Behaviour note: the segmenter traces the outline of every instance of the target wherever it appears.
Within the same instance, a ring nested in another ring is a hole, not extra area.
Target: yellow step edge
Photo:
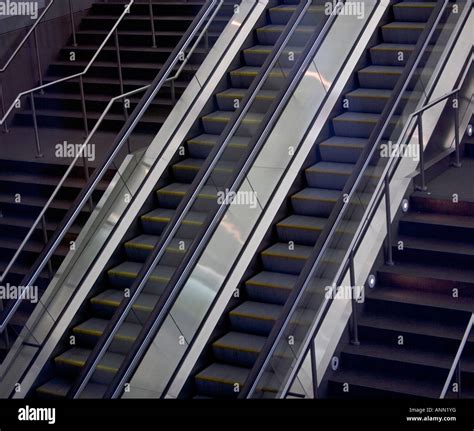
[[[139,275],[136,273],[132,273],[121,271],[117,271],[109,270],[108,272],[109,276],[114,276],[133,279],[137,277]],[[149,280],[152,281],[162,281],[169,282],[170,278],[160,277],[155,275],[151,275]]]
[[[216,348],[228,349],[241,352],[248,353],[259,353],[259,350],[251,349],[247,349],[234,346],[225,344],[222,344],[218,342],[216,342],[211,345]]]
[[[333,203],[337,202],[337,199],[325,198],[319,198],[305,197],[293,195],[292,197],[291,195],[291,199],[303,200],[320,202],[329,203]]]
[[[304,171],[312,173],[316,173],[332,175],[346,176],[350,176],[350,173],[345,173],[337,171],[326,170],[322,170],[313,168],[308,168]]]
[[[321,231],[324,229],[315,227],[301,226],[296,225],[281,223],[277,223],[277,227],[281,227],[285,228],[302,230],[317,231]]]
[[[79,334],[88,335],[96,337],[100,337],[103,335],[103,331],[93,330],[91,329],[73,328],[73,333]],[[127,341],[131,341],[131,342],[135,341],[136,337],[129,336],[117,334],[114,337],[114,339]]]
[[[292,288],[290,288],[283,286],[274,285],[267,283],[260,282],[246,281],[245,284],[248,285],[261,287],[274,289],[287,290],[292,290]]]
[[[171,219],[172,218],[162,217],[147,216],[145,215],[141,217],[142,220],[148,222],[152,222],[156,223],[161,222],[168,223]],[[188,225],[192,225],[201,226],[202,222],[191,220],[186,220],[186,219],[182,221],[183,224]]]
[[[217,383],[229,385],[233,385],[236,383],[241,383],[217,378],[205,376],[196,375],[196,379],[201,380]]]
[[[168,191],[158,190],[157,192],[158,194],[167,195],[178,196],[183,197],[185,194],[185,192]],[[216,199],[216,196],[203,194],[199,194],[198,197],[199,198],[212,199]]]
[[[82,368],[84,366],[85,362],[86,361],[73,360],[71,359],[55,358],[55,362]],[[112,367],[99,364],[98,366],[97,364],[96,370],[100,370],[108,372],[116,373],[118,370],[118,368],[114,368]]]
[[[276,319],[265,317],[249,314],[238,312],[232,311],[228,314],[239,317],[249,318],[257,320],[268,321],[273,321]]]
[[[269,256],[278,258],[289,259],[307,260],[308,258],[309,257],[288,255],[276,253],[265,251],[264,250],[261,254],[265,256]]]

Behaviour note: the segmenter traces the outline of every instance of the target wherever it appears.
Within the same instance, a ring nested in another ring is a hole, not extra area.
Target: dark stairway
[[[67,169],[65,165],[0,160],[0,272],[3,273],[29,231]],[[51,205],[46,214],[44,232],[42,224],[39,225],[3,281],[2,285],[19,286],[42,250],[46,239],[50,237],[62,220],[77,195],[85,184],[84,170],[78,167],[73,169],[63,188]],[[90,212],[87,206],[55,252],[51,260],[51,267],[44,270],[35,284],[40,297],[54,274],[69,251],[70,242],[75,241]],[[8,351],[9,343],[13,342],[25,324],[35,304],[28,301],[23,301],[11,324],[6,328],[6,336],[9,342],[5,344],[6,338],[1,336],[0,353],[0,364]],[[114,172],[110,171],[99,184],[93,197],[96,203],[105,190]],[[7,306],[8,299],[2,305]]]
[[[418,191],[412,194],[410,209],[399,221],[397,244],[394,248],[395,266],[383,265],[376,270],[377,283],[375,289],[369,289],[359,317],[359,347],[341,340],[340,364],[337,371],[328,371],[326,376],[328,396],[333,398],[384,397],[390,398],[417,397],[439,398],[474,306],[474,195],[471,189],[474,178],[473,138],[466,137],[466,157],[461,168],[450,168],[428,183],[428,193]],[[462,379],[461,388],[461,398],[474,398],[474,335],[471,331],[461,362]],[[459,194],[459,203],[453,202],[453,193]],[[456,393],[448,391],[447,398],[457,397]],[[397,245],[403,241],[402,251]]]
[[[118,28],[120,52],[125,92],[150,84],[162,67],[204,3],[202,0],[182,1],[161,1],[153,0],[156,48],[153,43],[148,1],[135,2]],[[59,51],[56,61],[50,64],[44,80],[45,84],[83,71],[123,11],[126,0],[93,3],[87,15],[81,19],[77,33],[77,46],[73,45],[72,39]],[[84,78],[84,89],[88,122],[91,129],[113,96],[121,95],[115,40],[112,36]],[[78,78],[47,88],[44,94],[35,94],[35,101],[39,127],[84,128]],[[144,132],[156,133],[164,122],[174,105],[167,83],[166,90],[161,91],[140,123],[140,130]],[[203,46],[199,46],[176,83],[176,97],[180,96],[207,53]],[[124,120],[123,106],[117,102],[104,121],[101,130],[117,131],[123,126]],[[217,16],[209,31],[209,45],[211,46],[228,20],[227,16]],[[27,109],[16,115],[17,124],[31,125],[31,111]],[[142,94],[137,94],[130,99],[130,113],[141,99]]]
[[[33,162],[28,162],[33,144],[33,128],[27,136],[16,135],[14,126],[7,138],[15,141],[10,147],[19,149],[13,160],[8,160],[6,155],[0,161],[0,270],[3,272],[67,169],[62,160],[46,158]],[[148,11],[149,2],[135,2],[125,20],[119,27],[119,37],[126,91],[150,84],[204,3],[200,1],[153,1],[153,7],[156,29],[156,47],[152,48],[152,35]],[[89,13],[81,20],[77,36],[77,46],[72,46],[72,38],[59,52],[57,60],[50,65],[44,82],[47,83],[82,71],[117,20],[128,1],[93,2]],[[36,93],[35,97],[39,126],[44,129],[42,137],[46,137],[51,127],[62,129],[65,138],[73,142],[79,134],[74,128],[83,126],[78,79],[47,88],[44,94]],[[85,183],[83,168],[74,168],[69,178],[45,216],[46,228],[44,233],[40,226],[3,282],[18,286],[43,248],[46,241],[55,230]],[[112,37],[105,49],[84,79],[87,111],[91,128],[112,97],[120,94],[115,45]],[[140,122],[140,132],[146,132],[144,143],[148,145],[153,135],[160,127],[174,105],[169,88],[165,88],[152,103],[152,107],[146,112],[149,117]],[[51,267],[44,271],[38,282],[40,295],[69,251],[69,243],[75,240],[91,212],[86,207],[54,255]],[[0,346],[0,362],[8,351],[8,345],[12,343],[30,315],[33,304],[24,301],[7,331],[8,344]],[[199,46],[181,77],[176,83],[176,98],[180,96],[207,53]],[[98,141],[112,144],[116,131],[125,124],[122,109],[110,113],[103,129],[112,128],[111,133],[99,137]],[[209,46],[212,46],[228,19],[230,5],[224,5],[209,30]],[[93,194],[94,203],[98,201],[114,174],[115,169],[111,169]],[[16,125],[31,126],[31,112],[26,109],[15,114]],[[63,140],[56,133],[47,140],[49,145]],[[131,99],[130,113],[141,98],[139,94]],[[72,51],[76,56],[75,62],[69,60]]]
[[[355,87],[341,98],[349,100],[348,109],[333,117],[330,123],[330,137],[314,147],[306,163],[306,167],[292,188],[296,192],[292,193],[280,214],[286,214],[270,228],[261,250],[247,270],[247,274],[254,274],[239,285],[240,298],[233,303],[229,312],[223,316],[208,348],[204,351],[196,371],[184,390],[182,396],[213,397],[236,397],[281,311],[294,285],[346,182],[385,106],[409,56],[436,3],[430,2],[407,2],[392,4],[388,24],[382,24],[378,31],[377,43],[367,51],[367,65],[356,72],[354,77]],[[343,256],[334,255],[334,263],[339,263]],[[405,53],[401,62],[398,55],[399,51]]]
[[[90,298],[83,306],[72,327],[51,363],[49,370],[41,376],[36,394],[43,397],[63,397],[80,370],[111,317],[124,297],[124,290],[130,287],[138,273],[147,255],[156,243],[195,176],[233,114],[237,100],[242,100],[251,84],[294,11],[298,2],[289,0],[281,3],[274,2],[258,24],[250,41],[246,43],[210,104],[203,113],[190,138],[183,145],[186,155],[176,155],[165,176],[160,181],[148,207],[142,209],[142,215],[112,260],[108,270],[98,281]],[[118,333],[110,353],[106,353],[98,369],[98,374],[82,395],[86,397],[100,397],[113,376],[138,333],[143,323],[157,302],[159,297],[184,254],[180,242],[187,246],[206,217],[206,210],[215,209],[216,189],[204,189],[199,197],[197,211],[190,212],[180,232],[181,238],[173,240],[163,259],[155,270],[147,286],[133,307],[134,316],[126,321]],[[257,96],[258,111],[247,114],[237,136],[233,137],[227,152],[228,160],[223,161],[216,171],[228,175],[248,144],[253,133],[274,99],[283,79],[283,74],[272,72],[271,77]],[[296,40],[306,41],[303,33],[311,34],[322,15],[322,7],[311,6],[306,16],[307,24],[298,27]],[[76,344],[73,348],[68,344],[70,335],[76,336]],[[304,48],[296,46],[291,48],[297,55]],[[212,177],[219,182],[219,175]]]

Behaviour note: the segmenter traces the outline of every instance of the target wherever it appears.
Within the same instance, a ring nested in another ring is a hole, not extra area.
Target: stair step
[[[261,252],[264,269],[270,271],[282,272],[296,275],[299,274],[311,253],[312,247],[296,244],[294,245],[293,249],[289,249],[289,243],[277,243]]]
[[[133,261],[144,262],[159,241],[159,237],[155,235],[142,234],[129,241],[124,244],[125,250],[129,259]],[[173,238],[170,243],[166,248],[166,251],[160,261],[160,264],[167,266],[173,266],[177,267],[181,261],[182,258],[191,244],[191,240],[182,238]]]
[[[125,289],[130,288],[142,267],[142,263],[126,261],[107,271],[109,281],[114,288],[121,289]],[[147,284],[144,289],[144,292],[160,296],[177,268],[160,264],[152,273]]]
[[[403,1],[393,5],[393,10],[396,21],[411,21],[420,22],[427,21],[431,15],[435,6],[436,6],[436,2]]]
[[[210,134],[202,134],[187,141],[189,151],[191,156],[198,158],[205,159],[209,154],[220,138],[218,135]],[[248,147],[251,138],[240,136],[233,136],[227,146],[224,154],[223,155],[223,160],[237,160],[241,158],[243,153]]]
[[[385,89],[393,90],[403,71],[403,66],[388,66],[370,65],[358,71],[358,77],[360,86],[364,88]]]
[[[322,160],[324,161],[340,163],[356,163],[367,143],[367,139],[335,136],[320,143],[319,148]]]
[[[249,369],[223,364],[214,363],[196,375],[195,380],[198,391],[200,395],[217,396],[231,398],[236,398],[238,394],[235,389],[243,386],[249,374]]]
[[[237,332],[229,332],[211,344],[214,355],[218,362],[223,362],[228,364],[241,366],[244,367],[252,367],[266,340],[266,337]]]
[[[40,386],[36,390],[37,394],[42,397],[53,398],[65,398],[68,392],[72,386],[72,382],[70,380],[63,378],[57,377]],[[85,399],[93,399],[102,398],[107,389],[107,385],[93,383],[89,382],[80,395],[80,398]]]
[[[377,124],[380,118],[380,114],[355,112],[346,112],[332,119],[332,121],[335,132],[338,136],[342,136],[364,138],[368,138]],[[398,116],[392,116],[389,122],[389,125],[386,129],[383,135],[383,139],[388,139],[393,131],[394,127],[398,124]]]
[[[382,26],[382,35],[385,42],[399,43],[406,44],[416,44],[418,39],[425,27],[426,23],[422,22],[395,21]]]
[[[329,217],[330,214],[334,206],[341,194],[341,192],[336,190],[322,189],[310,188],[306,188],[291,196],[291,201],[294,211],[298,214],[319,217]]]
[[[144,231],[146,234],[157,235],[161,235],[166,226],[175,214],[175,210],[163,208],[158,208],[141,216],[141,220]],[[180,233],[184,238],[194,238],[197,233],[203,224],[207,216],[205,212],[190,211],[185,217],[183,221],[181,222]]]
[[[270,304],[251,301],[246,301],[229,312],[229,316],[231,324],[232,330],[256,335],[267,336],[271,330],[275,322],[281,314],[282,306],[274,304]]]
[[[189,184],[181,183],[173,183],[160,189],[156,192],[158,199],[159,205],[166,208],[176,209],[179,204],[186,194],[189,188]],[[193,210],[200,211],[207,211],[211,208],[214,208],[217,203],[217,188],[206,185],[202,189],[193,205]]]
[[[402,44],[386,43],[382,43],[370,48],[370,54],[371,60],[373,65],[384,66],[405,66],[408,59],[414,50],[415,46],[414,44]]]
[[[353,170],[354,164],[329,162],[321,161],[304,170],[307,182],[310,187],[326,189],[342,190],[344,187]]]
[[[276,226],[279,239],[286,242],[293,241],[298,244],[314,246],[315,242],[326,225],[327,219],[319,217],[313,217],[293,214],[278,222]]]
[[[287,299],[297,281],[298,276],[279,272],[263,271],[248,279],[245,283],[245,290],[250,300],[257,302],[263,302],[272,304],[283,305]]]

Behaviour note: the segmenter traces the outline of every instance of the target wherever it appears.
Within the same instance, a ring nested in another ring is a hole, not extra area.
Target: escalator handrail
[[[410,81],[448,4],[449,0],[438,1],[424,28],[406,65],[393,90],[391,96],[369,138],[368,142],[360,156],[339,198],[331,212],[330,216],[313,249],[282,311],[281,315],[275,324],[247,378],[246,383],[239,394],[239,398],[249,398],[255,390],[257,384],[265,370],[275,349],[280,342],[300,299],[320,262],[320,258],[328,247],[344,207],[354,193],[377,147],[377,143],[382,139],[383,134],[387,128],[390,120],[396,109],[400,100]],[[323,314],[320,309],[313,328],[317,328]],[[300,353],[306,352],[303,347]]]
[[[116,96],[110,99],[105,109],[95,123],[93,128],[87,137],[61,179],[56,186],[53,192],[37,216],[22,242],[16,250],[14,255],[11,259],[0,278],[0,282],[6,277],[30,239],[43,221],[45,215],[48,210],[73,170],[77,162],[81,157],[86,148],[95,136],[110,110],[118,100],[123,100],[139,93],[143,93],[153,85],[150,84]],[[211,23],[222,6],[224,0],[218,0],[217,6],[191,48],[182,62],[177,72],[172,76],[165,79],[164,83],[176,80],[180,75],[184,67],[188,62]],[[0,313],[0,334],[4,331],[16,311],[27,293],[28,286],[22,285],[22,291],[14,302],[10,302]]]
[[[241,122],[256,96],[260,87],[265,81],[277,60],[287,41],[299,23],[312,0],[301,0],[299,4],[266,60],[247,91],[246,95],[221,134],[218,141],[211,151],[174,213],[173,218],[169,221],[160,237],[160,239],[148,256],[130,288],[130,295],[123,300],[105,329],[102,336],[90,354],[78,377],[68,392],[67,397],[77,398],[88,383],[94,372],[96,367],[112,342],[114,337],[131,309],[136,299],[143,289],[155,267],[165,253],[167,247],[193,203],[201,188],[205,184],[217,161],[226,148],[235,130],[240,126]],[[165,289],[154,309],[159,311],[160,324],[164,323],[164,317],[179,293],[170,281]],[[104,397],[109,396],[111,384]],[[142,330],[137,340],[145,332]],[[147,322],[153,317],[153,312]],[[115,387],[111,391],[116,392]],[[127,358],[124,363],[128,362]]]
[[[97,186],[111,166],[113,161],[120,151],[158,92],[159,92],[181,57],[181,53],[187,48],[219,0],[207,0],[175,48],[154,80],[117,135],[113,144],[109,149],[104,157],[102,164],[96,168],[84,187],[83,187],[66,214],[22,281],[21,287],[29,288],[35,282],[74,222],[84,206],[89,200]],[[19,305],[24,298],[20,295],[16,301],[12,302],[2,311],[0,326],[0,333],[4,331]]]
[[[223,187],[229,193],[235,192],[241,185],[276,123],[287,104],[300,80],[328,33],[336,18],[337,13],[330,13],[326,21],[318,26],[301,57],[289,76],[287,86],[281,89],[275,101],[270,107],[246,152],[235,169],[234,174]],[[142,331],[143,336],[139,335],[122,366],[114,378],[106,395],[115,398],[120,394],[120,389],[133,372],[145,351],[163,324],[167,314],[160,303],[156,305]],[[216,213],[208,216],[192,244],[189,248],[187,256],[182,261],[169,282],[174,288],[176,293],[175,300],[183,285],[191,274],[202,252],[210,238],[221,221],[230,203],[225,202],[219,206]],[[170,310],[174,303],[172,300],[165,309]],[[171,382],[171,378],[162,394],[162,398]],[[345,0],[339,3],[345,4]]]

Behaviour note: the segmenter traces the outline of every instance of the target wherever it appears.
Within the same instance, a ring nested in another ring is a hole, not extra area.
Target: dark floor
[[[457,194],[459,201],[470,201],[474,202],[474,159],[470,158],[463,158],[461,168],[451,167],[435,178],[428,183],[426,192],[416,192],[420,196],[425,195],[442,198],[450,198],[453,194]],[[463,181],[459,181],[461,177]]]

